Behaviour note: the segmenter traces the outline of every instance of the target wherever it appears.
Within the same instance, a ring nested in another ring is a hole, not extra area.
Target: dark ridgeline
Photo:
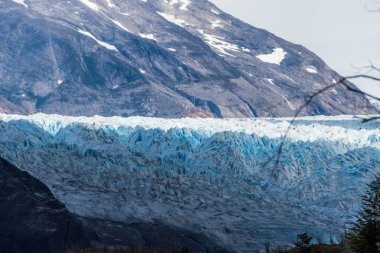
[[[171,227],[158,223],[141,223],[125,224],[117,222],[81,217],[76,217],[68,211],[64,205],[58,201],[44,184],[26,172],[20,170],[0,157],[0,253],[54,253],[79,252],[87,248],[95,248],[114,247],[122,249],[130,249],[125,252],[179,252],[190,252],[205,253],[209,252],[222,253],[232,252],[223,249],[203,235]],[[86,252],[97,252],[96,250]]]
[[[44,184],[26,172],[21,171],[0,157],[0,253],[36,253],[65,252],[89,246],[88,242],[84,235],[82,223],[71,215],[62,203],[58,201]]]

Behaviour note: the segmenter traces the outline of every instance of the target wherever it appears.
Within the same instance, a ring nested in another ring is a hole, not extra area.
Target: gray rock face
[[[84,235],[82,224],[78,219],[72,217],[71,215],[62,203],[55,199],[53,195],[50,191],[44,184],[27,173],[19,170],[15,167],[4,160],[0,158],[0,253],[59,253],[70,252],[90,245]]]
[[[224,13],[206,0],[179,1],[167,0],[126,0],[81,0],[61,1],[45,0],[5,1],[0,1],[0,110],[4,112],[21,113],[25,114],[39,112],[73,115],[135,115],[171,117],[195,116],[214,117],[290,116],[303,104],[310,94],[339,80],[340,76],[332,70],[316,55],[302,47],[285,41],[266,31],[250,26]],[[320,96],[304,110],[303,115],[359,114],[374,113],[374,109],[364,96],[352,93],[338,86]]]

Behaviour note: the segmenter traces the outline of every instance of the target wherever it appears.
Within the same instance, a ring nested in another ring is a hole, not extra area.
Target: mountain
[[[71,215],[62,203],[57,200],[46,186],[40,181],[34,178],[26,172],[21,171],[0,157],[0,184],[1,188],[0,195],[0,253],[64,253],[88,246],[89,244],[83,230],[82,223]]]
[[[54,113],[65,115],[99,115],[181,117],[224,117],[291,116],[314,92],[339,81],[341,77],[327,66],[319,57],[301,46],[290,43],[266,31],[251,26],[225,13],[206,0],[75,0],[66,1],[45,0],[2,0],[0,6],[0,112],[28,114],[39,112]],[[317,97],[304,111],[303,115],[367,114],[377,112],[364,96],[349,92],[343,87],[337,86]]]
[[[77,117],[38,114],[30,116],[0,115],[0,156],[4,157],[46,184],[56,197],[66,205],[69,211],[81,217],[124,223],[157,223],[207,236],[210,242],[217,242],[223,247],[240,252],[254,252],[263,248],[263,243],[268,241],[273,245],[291,245],[298,234],[307,232],[324,241],[339,240],[349,222],[360,208],[360,197],[367,185],[380,170],[380,133],[378,120],[363,124],[360,119],[352,117],[307,117],[297,119],[287,137],[277,165],[278,149],[284,133],[289,125],[289,119],[276,118],[252,119],[167,119],[136,117],[129,118]],[[89,222],[91,228],[110,226]],[[107,237],[108,230],[99,230]],[[139,226],[134,225],[129,228],[135,231]],[[158,228],[151,231],[163,231]]]
[[[106,247],[126,247],[134,249],[141,249],[146,248],[156,252],[180,252],[187,250],[186,252],[206,253],[226,253],[231,252],[220,247],[205,235],[157,223],[147,223],[137,222],[128,224],[115,221],[73,216],[62,203],[58,201],[43,183],[26,172],[20,170],[0,157],[0,184],[1,188],[0,199],[0,253],[57,253],[78,252],[82,249],[93,247],[101,248]]]

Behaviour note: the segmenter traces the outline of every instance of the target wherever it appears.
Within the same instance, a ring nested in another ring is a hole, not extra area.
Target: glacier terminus
[[[80,216],[99,218],[130,223],[137,221],[151,222],[158,220],[168,225],[200,231],[217,241],[240,252],[251,252],[269,240],[279,245],[289,245],[299,233],[307,232],[325,241],[332,239],[337,241],[358,209],[365,186],[380,170],[380,137],[379,122],[375,121],[364,124],[360,118],[351,116],[327,117],[322,116],[298,118],[290,128],[289,134],[285,135],[290,123],[291,118],[229,119],[166,119],[142,117],[73,117],[39,114],[28,116],[1,114],[0,125],[3,133],[0,137],[0,155],[40,180],[49,187],[58,200],[62,201],[71,212]],[[279,154],[278,149],[283,142],[283,151]]]

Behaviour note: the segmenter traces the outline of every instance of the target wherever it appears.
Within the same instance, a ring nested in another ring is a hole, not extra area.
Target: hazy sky
[[[358,73],[357,67],[369,66],[369,60],[380,67],[380,12],[373,12],[367,11],[380,8],[380,3],[376,3],[376,0],[211,0],[220,8],[236,17],[257,27],[265,29],[283,38],[295,43],[303,45],[317,54],[326,61],[328,65],[343,75],[350,75]],[[380,96],[380,84],[370,83],[366,80],[355,81],[364,89]]]

